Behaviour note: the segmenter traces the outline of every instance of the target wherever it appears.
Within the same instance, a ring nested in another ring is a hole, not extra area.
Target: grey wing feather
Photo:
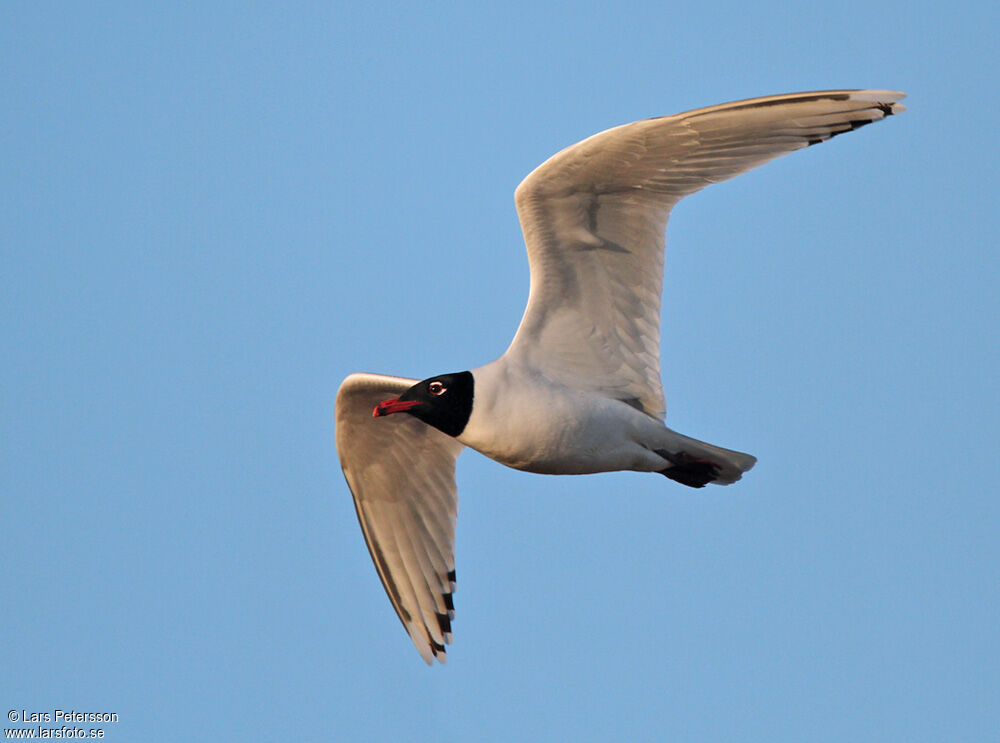
[[[525,178],[514,194],[531,266],[531,284],[527,309],[506,357],[565,384],[618,398],[660,419],[666,412],[659,365],[659,321],[663,273],[664,234],[670,210],[683,197],[783,155],[905,110],[898,102],[905,95],[896,91],[837,90],[756,98],[628,124],[599,133],[554,155]]]
[[[344,474],[353,495],[357,515],[376,570],[399,618],[426,663],[446,660],[445,645],[451,642],[451,620],[454,615],[452,595],[455,589],[454,539],[457,514],[456,459],[464,447],[453,438],[404,413],[375,419],[371,413],[376,403],[402,393],[418,380],[370,374],[352,374],[341,384],[336,401],[336,444]]]

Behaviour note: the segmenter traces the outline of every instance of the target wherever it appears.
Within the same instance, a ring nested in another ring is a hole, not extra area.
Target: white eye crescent
[[[433,395],[440,395],[444,393],[447,389],[441,382],[437,381],[432,381],[428,386],[428,391]]]

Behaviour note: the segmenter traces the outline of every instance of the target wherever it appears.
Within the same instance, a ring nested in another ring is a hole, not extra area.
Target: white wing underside
[[[371,374],[351,374],[341,385],[336,400],[336,442],[341,464],[353,497],[360,525],[381,581],[402,623],[425,661],[446,660],[445,644],[451,642],[452,595],[455,589],[454,538],[457,514],[456,459],[464,447],[457,440],[407,414],[374,419],[371,412],[377,403],[401,394],[418,380]]]
[[[713,183],[724,181],[773,159],[902,111],[899,92],[839,90],[756,98],[628,124],[599,133],[556,154],[528,175],[516,190],[515,199],[527,247],[531,274],[529,299],[522,322],[505,356],[568,386],[624,400],[654,417],[663,418],[666,411],[659,366],[659,327],[664,258],[664,234],[670,210],[678,200]]]

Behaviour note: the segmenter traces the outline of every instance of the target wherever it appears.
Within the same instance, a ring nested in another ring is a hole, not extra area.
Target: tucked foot
[[[656,450],[654,452],[673,464],[673,465],[658,472],[672,480],[693,488],[700,488],[716,479],[720,470],[719,466],[709,460],[698,458],[684,452],[671,453],[664,450]]]

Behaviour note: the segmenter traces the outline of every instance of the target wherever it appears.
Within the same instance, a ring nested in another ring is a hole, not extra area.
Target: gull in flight
[[[545,474],[581,474],[624,470],[657,473],[691,488],[734,483],[756,463],[753,456],[702,442],[666,428],[659,358],[659,327],[666,224],[672,207],[683,197],[790,153],[903,111],[901,92],[882,90],[836,90],[760,97],[632,123],[601,132],[557,153],[529,174],[514,192],[530,264],[530,292],[522,321],[510,346],[498,360],[468,371],[438,375],[422,380],[365,373],[350,374],[339,388],[336,403],[336,445],[367,546],[391,603],[425,662],[444,661],[451,638],[455,589],[454,538],[457,512],[456,459],[466,446],[512,468]]]

